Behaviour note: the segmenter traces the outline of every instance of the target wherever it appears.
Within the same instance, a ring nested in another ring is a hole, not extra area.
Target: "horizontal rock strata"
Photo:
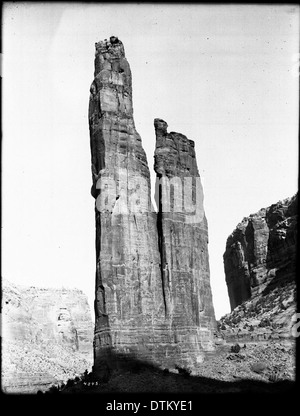
[[[293,197],[283,200],[245,218],[228,238],[224,255],[224,266],[231,307],[233,309],[243,302],[258,294],[265,294],[277,286],[283,286],[291,282],[295,282],[296,272],[297,215],[298,194]]]
[[[68,378],[80,373],[91,366],[92,357],[93,327],[89,305],[84,293],[76,289],[65,289],[43,288],[22,286],[3,280],[2,285],[2,385],[8,392],[33,392],[48,387],[50,383],[61,381],[67,381]]]
[[[204,349],[210,349],[211,338],[204,332],[214,327],[214,312],[211,293],[208,248],[208,228],[203,206],[203,192],[195,156],[194,142],[178,132],[167,133],[167,123],[160,119],[155,119],[156,143],[154,168],[157,174],[156,198],[159,206],[158,219],[158,230],[161,259],[161,268],[167,315],[175,331],[183,331],[182,336],[201,340]],[[188,342],[186,347],[187,351],[191,348]],[[195,356],[198,353],[195,342]]]
[[[112,361],[117,362],[115,355],[137,358],[170,368],[176,365],[195,369],[198,362],[203,359],[204,351],[212,347],[210,342],[214,317],[209,288],[209,277],[207,251],[199,252],[197,261],[194,253],[190,256],[194,264],[182,264],[179,269],[170,259],[171,272],[174,276],[174,286],[171,291],[173,308],[171,313],[164,271],[166,264],[165,258],[162,254],[161,235],[165,233],[160,226],[162,222],[152,208],[150,194],[150,173],[140,137],[135,128],[133,117],[131,71],[126,59],[122,42],[115,37],[96,43],[95,77],[90,90],[89,118],[93,184],[91,193],[96,199],[95,209],[96,221],[96,259],[94,371],[100,371],[104,363],[113,365]],[[197,225],[194,232],[180,226],[177,232],[178,243],[176,249],[186,244],[186,252],[191,249],[191,243],[186,243],[189,237],[202,240],[196,248],[208,243],[205,219],[201,226]],[[108,359],[114,353],[114,360]]]

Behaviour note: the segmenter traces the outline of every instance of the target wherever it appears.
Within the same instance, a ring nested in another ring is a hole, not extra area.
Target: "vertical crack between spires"
[[[162,291],[164,303],[165,313],[165,317],[169,316],[168,315],[168,311],[166,295],[165,286],[163,267],[164,266],[163,245],[163,239],[162,218],[162,200],[161,196],[162,194],[162,190],[161,183],[159,183],[158,194],[158,208],[156,226],[158,238],[158,245],[160,264],[161,279],[162,285]],[[159,175],[157,178],[160,179]]]

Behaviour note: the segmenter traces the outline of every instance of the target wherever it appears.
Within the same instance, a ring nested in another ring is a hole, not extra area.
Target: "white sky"
[[[2,184],[2,276],[12,282],[44,286],[78,287],[87,293],[92,304],[94,296],[95,262],[94,200],[90,194],[91,177],[88,121],[87,116],[90,85],[93,79],[95,42],[115,35],[121,39],[132,71],[134,117],[137,130],[141,136],[152,172],[155,141],[153,121],[156,117],[164,119],[169,125],[169,131],[177,131],[195,141],[198,165],[204,189],[204,201],[209,230],[209,247],[212,293],[217,318],[230,311],[223,265],[223,256],[227,237],[244,217],[296,193],[298,183],[298,116],[299,8],[294,5],[241,5],[153,4],[19,3],[4,3],[3,18],[3,62],[2,129],[3,133]]]

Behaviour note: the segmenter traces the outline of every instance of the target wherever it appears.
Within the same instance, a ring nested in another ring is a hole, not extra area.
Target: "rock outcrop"
[[[170,368],[175,366],[188,367],[193,370],[203,358],[205,350],[213,348],[212,333],[215,322],[209,285],[206,220],[201,217],[201,224],[184,225],[184,217],[179,225],[175,224],[175,217],[171,215],[171,222],[165,217],[159,216],[152,208],[150,194],[150,175],[146,155],[143,149],[141,139],[135,128],[133,117],[131,73],[122,42],[114,36],[107,40],[96,43],[95,77],[90,90],[89,119],[93,185],[91,193],[96,199],[95,209],[96,221],[96,259],[94,371],[100,371],[104,363],[111,366],[118,362],[116,355],[136,358]],[[179,159],[183,164],[185,148],[191,159],[186,158],[186,163],[196,158],[191,142],[186,139],[180,139],[184,144]],[[164,163],[159,154],[160,138],[157,138],[156,169]],[[167,248],[171,224],[174,232],[173,248]],[[185,255],[175,255],[180,246],[185,250]],[[189,242],[188,238],[199,239],[196,244]],[[174,282],[168,283],[167,272]],[[194,160],[193,172],[197,170]]]
[[[245,218],[228,238],[224,255],[224,266],[231,307],[233,309],[243,302],[258,294],[266,293],[278,285],[282,286],[289,282],[295,282],[296,272],[297,214],[298,196],[297,193],[294,197],[283,200]]]
[[[66,381],[71,377],[82,372],[91,367],[92,358],[93,326],[90,310],[87,299],[83,292],[76,289],[59,289],[18,286],[3,279],[2,289],[2,385],[7,392],[32,392],[49,387],[49,384]]]
[[[238,342],[276,340],[281,339],[291,342],[295,341],[296,319],[296,270],[297,214],[298,194],[291,198],[281,201],[246,218],[242,221],[228,238],[224,258],[225,274],[232,311],[220,319],[218,325],[219,333],[223,339],[229,342]]]

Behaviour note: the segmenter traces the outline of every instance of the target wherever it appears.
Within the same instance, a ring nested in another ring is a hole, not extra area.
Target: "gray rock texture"
[[[158,218],[158,229],[163,287],[166,305],[167,315],[174,330],[182,332],[182,338],[190,337],[191,342],[187,350],[187,355],[192,346],[199,339],[204,347],[207,342],[208,350],[211,341],[209,332],[214,326],[215,319],[211,293],[208,248],[208,228],[203,206],[203,192],[197,165],[193,140],[188,139],[182,134],[173,132],[167,133],[167,123],[160,119],[155,119],[156,144],[154,168],[157,174],[156,198],[159,207]]]
[[[3,279],[2,284],[2,385],[7,392],[35,392],[57,382],[64,382],[91,367],[92,359],[93,327],[89,305],[86,296],[82,291],[75,289],[63,289],[45,288],[16,285]]]
[[[295,282],[296,274],[297,213],[298,203],[298,194],[290,198],[285,199],[243,219],[233,232],[228,238],[224,255],[224,266],[231,307],[233,309],[243,302],[250,299],[258,294],[264,294],[277,286],[283,286],[291,282]]]
[[[173,281],[170,293],[165,275],[166,257],[162,252],[166,248],[169,220],[161,217],[152,209],[151,202],[150,173],[140,137],[135,128],[133,117],[131,73],[122,42],[114,36],[107,40],[96,43],[95,67],[94,80],[90,88],[89,122],[93,186],[92,194],[96,199],[95,209],[96,223],[96,273],[95,306],[94,370],[100,372],[103,367],[117,365],[116,355],[136,358],[170,368],[177,366],[186,367],[195,370],[197,363],[202,361],[205,351],[213,348],[212,329],[215,323],[210,291],[207,249],[207,228],[205,219],[195,226],[186,227],[180,224],[175,233],[171,244],[175,244],[173,251],[167,250],[170,261],[170,275]],[[186,158],[186,163],[192,163],[196,156],[190,141],[185,140],[190,158]],[[162,163],[158,156],[160,141],[157,137],[156,166]],[[176,258],[175,251],[179,249],[185,250],[181,257]],[[193,172],[197,170],[195,160],[192,166]],[[184,155],[182,150],[180,158],[183,164]],[[184,258],[185,262],[177,266]]]

